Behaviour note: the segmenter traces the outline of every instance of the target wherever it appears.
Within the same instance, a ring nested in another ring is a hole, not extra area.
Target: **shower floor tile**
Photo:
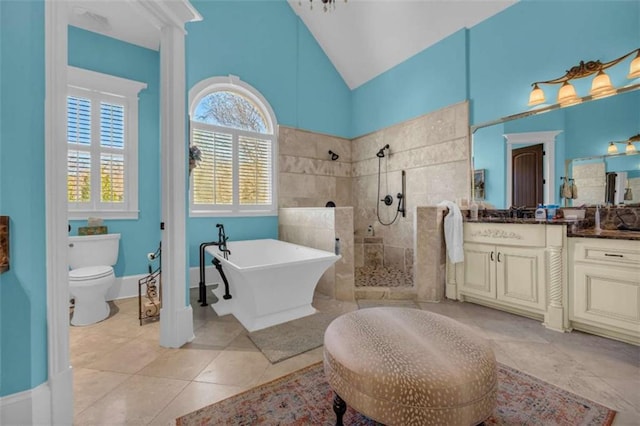
[[[379,265],[369,266],[359,267],[355,269],[355,287],[412,287],[413,283],[410,275],[396,268],[387,267]]]

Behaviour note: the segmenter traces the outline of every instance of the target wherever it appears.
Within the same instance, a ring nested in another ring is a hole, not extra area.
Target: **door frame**
[[[68,21],[68,4],[63,0],[44,1],[45,49],[45,125],[44,129],[45,175],[47,329],[47,356],[48,380],[31,395],[31,423],[54,424],[73,424],[73,378],[69,352],[68,269],[68,228],[66,166],[66,149],[60,149],[59,143],[66,140],[66,110],[68,47],[67,33]],[[161,195],[163,199],[163,219],[174,226],[169,238],[184,246],[186,245],[184,213],[186,206],[186,158],[187,144],[172,143],[184,139],[185,60],[184,23],[201,20],[201,16],[188,0],[161,0],[153,2],[134,0],[133,5],[138,7],[142,15],[162,31],[161,50],[161,119],[164,124],[161,135],[163,148],[172,147],[171,155],[164,154],[161,165],[162,175],[168,174],[175,178],[177,185],[164,185]],[[163,257],[165,269],[175,278],[164,302],[174,309],[165,310],[165,317],[161,324],[161,345],[169,347],[178,347],[193,338],[191,307],[186,299],[186,288],[181,284],[186,282],[186,254],[178,249]],[[178,111],[168,107],[178,102]]]
[[[563,131],[558,129],[557,131],[547,131],[518,133],[504,134],[506,146],[506,207],[512,206],[512,182],[513,176],[512,153],[515,145],[525,145],[538,144],[542,143],[544,152],[543,161],[543,176],[546,182],[543,184],[544,204],[555,204],[555,150],[556,136]]]

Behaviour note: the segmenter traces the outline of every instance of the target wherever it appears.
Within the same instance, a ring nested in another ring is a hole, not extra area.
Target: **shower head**
[[[338,160],[339,156],[339,155],[330,150],[328,152],[332,161],[334,161]]]
[[[389,149],[389,145],[387,144],[379,150],[376,154],[376,155],[378,158],[382,158],[385,157],[384,149]]]

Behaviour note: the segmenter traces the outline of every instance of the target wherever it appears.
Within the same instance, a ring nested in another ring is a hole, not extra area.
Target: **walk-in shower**
[[[390,145],[386,144],[375,154],[378,158],[377,194],[376,215],[379,223],[385,226],[390,226],[395,222],[401,213],[402,217],[406,217],[406,211],[405,207],[406,199],[406,175],[404,170],[402,171],[401,190],[397,195],[398,203],[394,218],[389,222],[384,222],[380,216],[380,203],[384,203],[385,206],[393,206],[393,195],[388,194],[388,162]],[[385,163],[385,195],[381,199],[381,186],[382,166],[383,158],[386,158]]]

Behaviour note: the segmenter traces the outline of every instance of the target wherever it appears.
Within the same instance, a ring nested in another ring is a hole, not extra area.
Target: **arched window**
[[[199,159],[195,168],[191,169],[190,204],[190,216],[251,215],[277,215],[276,176],[277,143],[275,114],[260,92],[233,76],[208,78],[195,85],[190,92],[190,152],[199,151]]]

